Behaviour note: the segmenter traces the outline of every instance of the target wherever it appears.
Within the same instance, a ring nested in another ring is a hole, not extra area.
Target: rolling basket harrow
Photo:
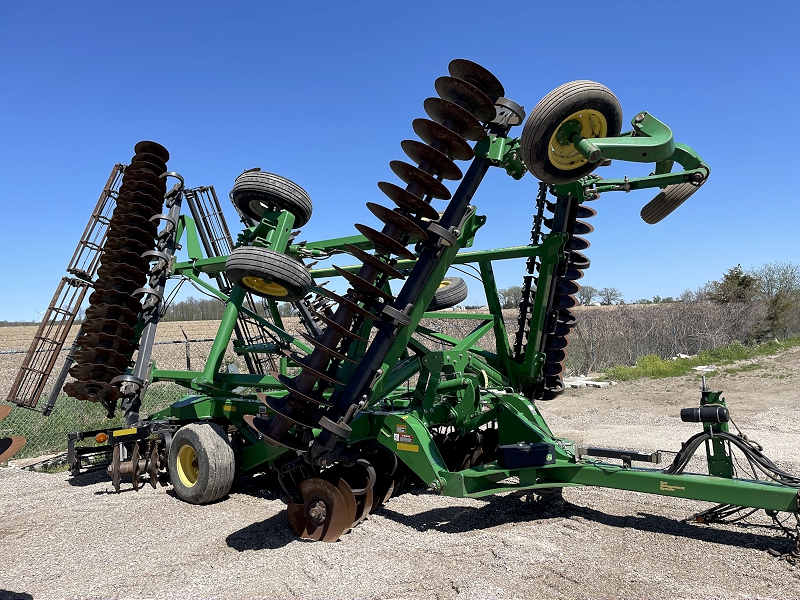
[[[139,142],[129,166],[116,166],[60,287],[7,400],[33,409],[86,292],[90,305],[55,391],[103,405],[110,415],[124,410],[127,428],[70,434],[68,455],[73,475],[104,457],[116,490],[126,481],[156,485],[165,470],[179,498],[200,505],[224,498],[237,475],[274,471],[288,501],[288,522],[297,536],[332,542],[409,484],[420,481],[444,496],[477,497],[508,491],[591,485],[724,503],[697,517],[706,520],[721,519],[739,506],[797,515],[800,479],[778,468],[751,441],[728,432],[729,413],[721,394],[703,387],[698,406],[682,411],[682,420],[699,423],[702,430],[685,443],[669,466],[660,469],[661,453],[578,446],[553,434],[537,408],[537,402],[553,400],[564,390],[563,377],[579,282],[590,263],[586,253],[594,209],[587,205],[607,192],[654,188],[658,193],[640,212],[651,225],[666,217],[705,183],[711,170],[691,147],[675,142],[670,128],[647,112],[637,113],[624,134],[621,106],[609,89],[592,81],[573,81],[553,90],[527,115],[489,71],[467,60],[454,60],[423,106],[427,116],[412,122],[418,139],[400,144],[411,162],[395,160],[389,166],[401,183],[381,182],[377,185],[395,207],[368,202],[367,209],[385,225],[379,230],[357,223],[358,236],[297,242],[298,231],[312,216],[312,202],[300,185],[256,168],[238,176],[229,195],[246,226],[234,242],[212,187],[186,188],[181,176],[168,170],[169,153],[155,142]],[[186,278],[226,304],[209,357],[201,370],[161,370],[151,356],[168,278]],[[520,180],[529,170],[539,181],[530,243],[487,251],[468,250],[486,220],[471,202],[484,176],[493,166]],[[494,276],[494,261],[526,258],[516,335],[509,342]],[[465,281],[447,276],[452,265],[474,264],[481,277],[488,304],[486,314],[437,312],[466,299]],[[173,381],[191,390],[187,396],[153,415],[138,414],[149,384]],[[652,164],[652,173],[639,178],[603,179],[593,171],[611,160]],[[468,319],[475,327],[460,339],[422,325],[424,317]],[[306,332],[295,336],[285,329],[277,302],[292,302]],[[732,449],[744,454],[761,479],[734,478]],[[230,341],[249,372],[236,374],[222,368]],[[707,453],[708,474],[686,473],[687,463],[702,445]],[[25,439],[3,439],[0,460],[18,451]],[[324,279],[343,277],[349,289],[342,294],[326,289]],[[476,343],[487,334],[497,339],[495,353],[479,348]],[[332,257],[343,266],[306,265]],[[432,206],[433,199],[447,202],[443,212]],[[422,337],[436,341],[437,350],[421,342]],[[176,261],[179,245],[189,259]],[[523,125],[520,137],[511,136],[512,128]]]

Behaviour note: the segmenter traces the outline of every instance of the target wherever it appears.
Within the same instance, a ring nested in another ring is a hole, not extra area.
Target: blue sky
[[[114,163],[129,161],[135,142],[152,138],[171,152],[170,168],[183,174],[189,186],[215,185],[233,229],[238,222],[226,196],[237,174],[254,166],[292,178],[308,191],[314,202],[314,215],[300,237],[309,240],[355,234],[354,223],[377,224],[363,204],[371,200],[390,205],[375,185],[381,180],[397,182],[387,163],[404,158],[399,142],[414,137],[410,122],[425,115],[421,105],[452,58],[467,58],[488,67],[504,84],[507,96],[530,110],[548,92],[566,81],[589,78],[607,85],[621,100],[625,122],[644,109],[671,125],[677,141],[692,145],[711,166],[713,174],[704,188],[660,224],[649,226],[638,215],[653,193],[609,193],[591,205],[598,210],[587,253],[593,262],[582,283],[620,289],[627,300],[677,294],[720,276],[727,267],[797,260],[795,237],[800,214],[796,184],[799,154],[791,150],[800,133],[798,60],[800,45],[794,33],[800,12],[799,2],[608,2],[600,3],[374,2],[135,2],[0,2],[0,205],[2,209],[0,320],[34,320],[50,299]],[[528,243],[536,184],[531,174],[518,182],[493,168],[473,200],[488,220],[474,247],[489,248]],[[496,266],[500,287],[521,284],[523,264],[515,262]],[[648,174],[648,165],[620,164],[600,171],[605,177]],[[473,288],[468,301],[479,301],[482,295]]]

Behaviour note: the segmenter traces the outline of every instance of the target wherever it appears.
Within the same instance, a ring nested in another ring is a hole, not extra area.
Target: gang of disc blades
[[[496,116],[496,109],[492,100],[477,87],[463,80],[447,76],[436,78],[434,85],[438,95],[443,99],[467,108],[472,115],[482,122],[491,122]]]
[[[154,154],[160,158],[163,162],[167,162],[169,159],[169,153],[165,147],[156,142],[148,140],[143,140],[134,145],[134,151],[136,154],[145,152]]]
[[[352,285],[359,290],[371,296],[376,296],[388,301],[394,300],[394,297],[390,294],[355,274],[349,272],[333,264],[334,271],[335,270]]]

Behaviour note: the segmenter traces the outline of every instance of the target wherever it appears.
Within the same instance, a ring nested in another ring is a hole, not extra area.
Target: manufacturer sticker
[[[394,436],[394,441],[407,444],[413,443],[414,439],[413,436],[409,435],[396,433]]]
[[[659,490],[662,491],[666,491],[670,492],[680,490],[686,490],[685,486],[678,486],[672,485],[664,481],[660,481],[660,485]]]
[[[396,427],[396,433],[401,434],[405,434],[407,430],[405,424],[397,424]]]

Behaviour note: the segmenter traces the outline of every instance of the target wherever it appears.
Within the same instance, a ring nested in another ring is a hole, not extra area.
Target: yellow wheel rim
[[[187,487],[193,487],[197,482],[199,475],[199,471],[197,457],[195,450],[189,445],[183,445],[178,452],[177,463],[177,469],[179,477],[183,485]]]
[[[561,144],[557,139],[558,132],[568,121],[577,121],[581,128],[578,134],[582,137],[588,139],[606,137],[608,129],[607,121],[604,115],[595,110],[588,109],[575,112],[560,123],[551,137],[548,149],[548,156],[551,164],[562,170],[571,170],[579,168],[588,162],[586,158],[581,155],[572,143]]]
[[[261,278],[249,276],[243,278],[242,281],[245,287],[268,296],[275,297],[286,297],[290,292],[283,286],[277,283],[265,280]]]
[[[452,282],[449,280],[444,280],[439,284],[438,288],[441,289],[451,285]]]

